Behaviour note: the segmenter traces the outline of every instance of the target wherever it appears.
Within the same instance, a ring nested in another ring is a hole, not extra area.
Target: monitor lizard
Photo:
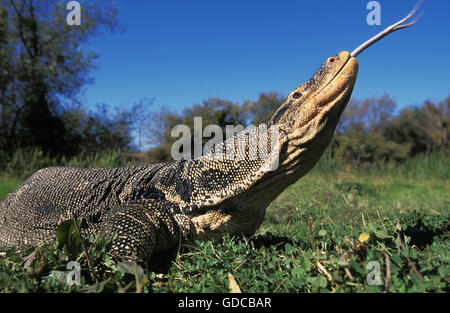
[[[156,164],[138,165],[120,168],[96,168],[92,169],[57,167],[44,168],[35,173],[0,202],[0,248],[5,249],[13,247],[23,248],[34,247],[54,239],[57,227],[63,221],[74,218],[81,219],[83,232],[103,232],[114,237],[110,254],[115,259],[125,259],[151,263],[164,258],[176,250],[180,242],[189,243],[195,240],[208,240],[226,235],[253,235],[263,221],[267,207],[283,190],[306,174],[317,162],[331,141],[340,117],[351,96],[358,72],[357,55],[372,44],[393,31],[412,25],[417,19],[408,24],[402,24],[416,12],[417,5],[405,18],[389,27],[366,42],[352,52],[343,51],[326,59],[311,79],[291,91],[284,102],[265,125],[261,133],[270,139],[276,134],[277,139],[264,156],[254,151],[258,145],[251,136],[251,131],[246,130],[230,138],[212,152],[195,159]]]

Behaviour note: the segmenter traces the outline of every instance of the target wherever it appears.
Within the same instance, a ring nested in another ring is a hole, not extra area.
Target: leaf
[[[319,279],[319,286],[323,288],[327,287],[328,282],[327,281],[325,278],[321,277]]]
[[[364,232],[360,234],[359,237],[359,241],[362,243],[366,242],[370,239],[370,235],[368,233]]]
[[[24,261],[25,261],[23,267],[25,269],[31,266],[31,265],[35,259],[36,255],[38,250],[36,249],[35,251],[28,256],[26,257]]]
[[[287,243],[286,243],[284,247],[286,252],[286,253],[291,254],[296,250],[291,244]]]
[[[54,270],[52,270],[49,275],[49,277],[51,277],[55,279],[57,281],[62,284],[64,284],[68,281],[67,280],[66,272],[62,271]]]
[[[99,293],[103,291],[106,284],[111,283],[111,279],[107,279],[90,286],[89,289],[88,288],[87,292],[92,293]]]
[[[383,231],[375,231],[375,236],[381,239],[386,239],[387,237],[387,233]]]
[[[391,259],[396,265],[400,267],[402,266],[402,262],[400,257],[396,254],[392,254]]]
[[[231,293],[242,293],[242,292],[237,282],[233,276],[230,272],[228,272],[229,286],[228,286],[230,290]]]
[[[297,277],[302,277],[304,272],[304,270],[300,267],[296,267],[291,270],[291,272],[292,276]]]
[[[440,276],[444,278],[448,276],[448,273],[446,268],[444,267],[446,266],[442,266],[438,267],[437,271]]]
[[[299,288],[303,287],[306,283],[305,279],[301,278],[292,278],[291,281],[295,286]]]
[[[131,274],[136,276],[140,279],[143,277],[144,273],[144,269],[135,262],[131,261],[123,261],[118,264],[119,271],[120,270],[121,270],[125,273]]]
[[[304,271],[306,272],[310,271],[313,266],[312,265],[308,257],[304,255],[303,255],[301,259],[301,261],[300,263]]]
[[[360,274],[365,275],[366,273],[364,269],[362,268],[361,267],[356,261],[352,261],[350,264],[350,265],[354,270]]]
[[[369,222],[367,227],[367,231],[370,233],[372,233],[376,231],[376,226],[372,223]]]
[[[56,237],[57,247],[65,252],[69,257],[79,255],[82,251],[82,245],[80,236],[77,230],[77,227],[74,220],[70,219],[72,220],[67,220],[60,223],[57,229],[56,233]],[[77,220],[78,228],[81,223]]]
[[[325,229],[321,229],[319,232],[319,236],[323,237],[326,236],[327,232]]]

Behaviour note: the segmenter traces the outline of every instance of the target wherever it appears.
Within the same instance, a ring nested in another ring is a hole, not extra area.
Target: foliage
[[[6,292],[229,292],[229,272],[234,277],[239,288],[244,292],[449,292],[450,263],[449,212],[449,181],[448,156],[443,153],[412,158],[401,164],[388,163],[367,167],[349,168],[332,159],[323,158],[312,172],[281,194],[268,208],[265,221],[257,233],[251,237],[238,238],[227,236],[223,239],[196,243],[181,249],[176,258],[166,265],[149,269],[131,263],[113,264],[106,253],[112,239],[103,237],[83,236],[91,265],[89,266],[72,220],[60,224],[58,239],[33,251],[16,252],[12,250],[0,256],[0,290]],[[74,259],[81,264],[81,285],[68,286],[66,278],[71,271],[66,265]],[[373,260],[378,262],[380,273],[374,276]],[[369,276],[375,284],[368,284]],[[6,182],[0,180],[0,187]]]
[[[411,155],[415,155],[419,153],[428,153],[434,150],[443,150],[448,153],[450,150],[449,142],[450,130],[450,96],[437,104],[426,101],[422,107],[402,110],[398,116],[389,123],[384,131],[386,138],[402,144],[406,144],[410,146]]]
[[[267,93],[260,93],[257,101],[244,101],[242,105],[244,111],[249,115],[248,118],[251,122],[249,123],[256,126],[262,123],[266,123],[273,115],[278,108],[284,103],[285,97],[280,94],[276,92],[269,92]]]
[[[428,101],[421,107],[403,109],[398,116],[394,115],[396,103],[389,95],[385,94],[378,98],[370,98],[362,100],[352,99],[343,113],[337,128],[337,133],[331,145],[332,149],[332,155],[337,158],[353,164],[371,163],[392,161],[403,161],[412,156],[437,150],[448,152],[448,139],[450,132],[449,124],[450,112],[450,98],[435,104]]]
[[[373,97],[361,100],[351,99],[342,115],[336,130],[329,152],[331,156],[344,162],[360,166],[366,163],[403,162],[413,156],[434,151],[449,151],[448,140],[450,132],[450,97],[436,104],[427,101],[423,106],[403,109],[400,114],[395,115],[396,102],[389,95],[385,94],[379,97]],[[202,129],[208,125],[219,125],[225,135],[226,125],[241,125],[245,127],[250,124],[257,125],[268,121],[275,111],[284,102],[284,97],[276,92],[260,94],[257,101],[245,101],[241,104],[224,99],[211,98],[184,110],[181,114],[175,114],[164,109],[154,115],[148,124],[146,134],[149,141],[154,147],[147,151],[145,160],[152,162],[164,162],[172,160],[171,153],[172,145],[179,137],[172,137],[171,131],[176,125],[183,124],[189,127],[191,133],[192,147],[194,139],[194,117],[202,117]],[[211,138],[203,136],[202,145]]]
[[[191,147],[194,147],[194,137],[200,135],[202,138],[202,147],[209,138],[203,138],[203,128],[209,125],[218,125],[225,135],[227,125],[246,125],[246,115],[241,106],[228,100],[216,98],[211,98],[202,102],[202,104],[195,104],[191,107],[183,110],[182,114],[178,115],[167,111],[162,111],[154,117],[155,123],[149,124],[147,130],[151,139],[150,143],[159,145],[154,150],[150,150],[146,158],[153,162],[171,161],[172,159],[170,151],[174,142],[179,138],[172,136],[172,129],[178,125],[185,125],[190,128]],[[202,133],[194,135],[196,130],[194,127],[194,117],[201,117],[201,125],[196,125],[201,129]],[[191,149],[191,154],[193,157],[194,149]]]
[[[64,3],[55,0],[49,1],[2,0],[0,10],[0,87],[0,150],[11,155],[18,148],[37,148],[54,156],[78,154],[84,148],[96,150],[106,147],[126,147],[130,141],[128,128],[123,129],[123,120],[107,118],[102,113],[96,116],[82,108],[79,101],[79,95],[84,85],[92,82],[88,74],[94,67],[98,53],[87,48],[85,44],[92,37],[98,35],[104,30],[112,30],[117,27],[116,10],[110,2],[90,2],[83,5],[83,16],[81,25],[75,27],[69,26],[66,22],[67,11]]]
[[[221,240],[194,243],[179,252],[176,259],[162,268],[144,268],[132,263],[113,264],[108,255],[111,238],[81,234],[74,220],[63,221],[59,226],[55,240],[32,251],[0,251],[0,292],[228,292],[232,276],[236,289],[250,292],[449,292],[450,269],[449,218],[449,169],[450,97],[438,103],[427,101],[419,107],[404,108],[395,116],[396,102],[387,94],[380,97],[351,100],[341,118],[334,140],[322,159],[310,174],[281,194],[268,209],[265,222],[257,233],[249,238],[226,237]],[[119,167],[135,162],[128,154],[132,131],[138,131],[140,149],[142,136],[155,147],[146,153],[146,161],[172,161],[170,150],[175,139],[170,132],[176,124],[185,124],[194,133],[194,116],[202,117],[202,126],[217,125],[226,133],[226,125],[257,125],[267,121],[285,99],[278,92],[261,93],[256,101],[233,102],[227,99],[211,98],[187,108],[179,114],[164,110],[152,115],[148,109],[154,100],[145,98],[133,104],[132,109],[111,111],[104,103],[91,112],[81,106],[79,96],[84,85],[91,83],[89,73],[94,67],[98,53],[89,49],[84,43],[104,30],[117,28],[116,10],[111,3],[93,1],[83,6],[83,24],[75,30],[67,25],[65,4],[54,1],[0,0],[0,193],[0,200],[39,168],[54,166],[101,167]],[[81,264],[81,285],[68,286],[66,277],[72,271],[66,267],[71,260]],[[379,282],[369,285],[368,278],[373,277],[373,260],[379,265]],[[203,144],[210,138],[201,138]]]
[[[115,264],[109,258],[108,253],[112,240],[103,235],[95,236],[89,235],[86,240],[84,248],[81,242],[81,236],[77,233],[74,220],[68,220],[60,224],[55,242],[42,245],[23,258],[24,252],[19,253],[13,249],[6,252],[4,256],[0,258],[0,285],[3,292],[124,292],[131,286],[130,282],[137,282],[133,291],[137,291],[144,280],[142,279],[143,271],[137,264],[129,264],[125,263]],[[76,275],[71,265],[73,261],[78,262],[80,269],[80,284],[70,283],[71,279],[75,283]]]
[[[88,152],[95,153],[100,151],[109,150],[129,149],[132,140],[131,135],[131,130],[133,122],[131,116],[132,111],[122,110],[120,111],[116,109],[114,113],[104,104],[97,105],[95,110],[87,111],[80,107],[64,111],[61,115],[61,119],[64,123],[65,131],[63,139],[65,143],[59,148],[59,156],[74,156],[84,152]]]
[[[165,109],[155,114],[148,124],[146,134],[150,144],[156,146],[146,152],[146,160],[152,162],[166,162],[172,160],[171,153],[172,144],[179,138],[172,136],[172,129],[177,125],[185,125],[189,127],[191,135],[191,147],[194,147],[194,117],[201,117],[202,124],[198,125],[203,133],[203,128],[209,125],[218,125],[222,130],[223,137],[227,136],[226,125],[234,126],[241,125],[245,127],[251,124],[256,125],[268,121],[275,111],[284,102],[284,97],[274,91],[269,93],[261,93],[257,101],[246,101],[242,104],[234,103],[226,99],[211,98],[202,102],[202,104],[195,104],[183,110],[181,114],[176,114]],[[202,148],[211,137],[206,136],[202,136]],[[191,154],[194,152],[191,148]]]
[[[131,160],[130,156],[122,150],[118,149],[106,149],[102,152],[84,152],[72,157],[53,157],[45,153],[37,147],[33,149],[18,149],[11,155],[0,152],[0,172],[4,175],[15,178],[25,179],[40,169],[47,167],[56,166],[81,167],[89,168],[96,167],[106,168],[121,167],[127,165]]]
[[[358,164],[368,162],[372,163],[377,162],[383,162],[391,160],[404,160],[409,157],[410,145],[408,144],[400,144],[386,138],[381,131],[374,130],[368,133],[365,132],[361,129],[353,128],[342,134],[337,133],[334,139],[333,148],[335,157],[346,161]]]
[[[352,98],[348,104],[340,119],[337,129],[338,133],[344,133],[353,128],[359,128],[366,132],[370,132],[374,130],[379,130],[385,127],[389,120],[393,118],[396,105],[394,99],[387,94],[384,94],[379,97],[371,97],[361,100]]]

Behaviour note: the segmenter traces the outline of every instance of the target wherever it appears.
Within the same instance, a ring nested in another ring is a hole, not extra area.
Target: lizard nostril
[[[329,59],[329,62],[332,63],[335,61],[335,58],[333,57]]]

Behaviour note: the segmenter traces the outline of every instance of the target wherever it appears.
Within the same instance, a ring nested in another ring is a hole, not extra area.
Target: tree
[[[110,2],[90,2],[82,6],[81,26],[69,26],[66,21],[67,11],[65,4],[54,0],[44,1],[22,0],[1,0],[0,17],[0,92],[1,96],[0,147],[11,151],[18,147],[39,147],[50,154],[61,154],[70,143],[65,141],[69,137],[67,127],[64,123],[63,112],[79,105],[78,97],[82,87],[92,81],[87,74],[95,67],[94,61],[98,54],[87,49],[84,44],[87,40],[100,33],[105,29],[112,30],[117,26],[116,11]]]
[[[285,100],[284,96],[276,92],[270,92],[268,93],[260,93],[257,101],[245,101],[243,104],[243,110],[248,114],[252,124],[256,126],[260,124],[268,121],[273,115],[278,108],[283,104]]]
[[[396,102],[388,94],[383,94],[380,98],[371,97],[361,100],[352,98],[343,112],[337,127],[337,131],[340,133],[344,133],[352,128],[362,128],[364,131],[369,132],[373,130],[379,130],[385,127],[390,119],[392,118],[396,107]]]
[[[351,99],[342,115],[337,128],[337,133],[333,140],[332,147],[332,153],[339,159],[358,164],[368,162],[395,160],[403,160],[407,158],[411,147],[410,142],[399,142],[391,138],[385,136],[384,131],[394,117],[393,113],[397,104],[389,95],[385,94],[378,98],[372,97],[361,100]]]
[[[191,136],[191,147],[194,147],[194,117],[201,117],[201,124],[202,129],[209,125],[216,125],[221,129],[222,139],[225,140],[227,133],[227,126],[241,126],[244,128],[250,124],[257,125],[268,121],[275,111],[284,101],[284,97],[276,92],[261,93],[256,101],[246,101],[242,104],[236,103],[226,99],[212,98],[203,101],[202,104],[195,104],[183,110],[181,114],[176,114],[166,109],[162,109],[153,115],[146,128],[146,132],[147,142],[153,146],[146,154],[148,160],[154,162],[172,161],[171,150],[172,146],[178,138],[172,136],[172,130],[177,125],[185,125],[189,128]],[[212,137],[205,136],[202,132],[202,148]],[[191,156],[193,156],[193,152],[191,149]],[[238,131],[239,127],[233,130]]]
[[[226,134],[226,125],[247,125],[247,115],[242,106],[225,99],[215,98],[209,98],[200,104],[196,104],[183,110],[181,114],[175,114],[166,109],[161,110],[153,116],[152,120],[147,125],[146,132],[148,140],[147,143],[157,146],[147,152],[147,158],[154,162],[168,161],[172,160],[170,151],[173,144],[179,137],[172,137],[172,129],[178,125],[184,125],[189,128],[191,136],[191,148],[195,145],[194,141],[195,137],[194,132],[200,128],[202,134],[196,134],[202,138],[201,147],[211,138],[203,137],[203,128],[209,125],[218,125],[222,131],[222,134]],[[194,125],[195,117],[201,117],[201,125]]]
[[[394,115],[396,103],[389,95],[385,94],[380,97],[373,97],[361,100],[352,99],[343,113],[331,146],[331,154],[336,158],[350,163],[359,164],[370,162],[401,161],[417,153],[441,149],[448,151],[449,147],[448,139],[450,132],[450,97],[437,104],[427,102],[419,108],[407,109],[402,110],[398,116]],[[178,138],[171,136],[173,127],[182,124],[188,126],[191,136],[191,147],[194,147],[194,117],[202,117],[202,127],[209,125],[218,125],[225,135],[227,125],[241,125],[245,127],[250,124],[257,125],[268,120],[284,101],[284,97],[277,93],[261,93],[256,101],[246,101],[241,104],[232,102],[225,99],[211,98],[184,110],[178,115],[164,108],[150,118],[150,122],[146,128],[147,141],[154,146],[146,154],[148,160],[153,162],[172,161],[171,150],[174,143]],[[202,136],[202,147],[210,138]]]
[[[145,137],[145,131],[148,124],[156,120],[155,118],[152,118],[154,114],[150,110],[154,102],[154,98],[142,98],[132,104],[131,110],[128,112],[129,118],[129,124],[134,132],[136,133],[137,139],[137,151],[142,151],[143,147],[143,137]]]
[[[400,143],[407,143],[411,145],[411,155],[422,153],[428,153],[437,149],[441,149],[447,152],[449,151],[450,123],[450,96],[437,104],[427,101],[420,108],[407,108],[402,110],[398,116],[389,122],[384,131],[386,137]]]
[[[62,113],[61,118],[64,124],[65,128],[64,140],[65,144],[60,148],[63,155],[74,155],[83,152],[90,152],[123,149],[131,144],[131,127],[132,123],[130,122],[132,111],[121,111],[117,110],[113,111],[105,104],[98,104],[95,109],[88,112],[80,108],[76,109],[67,110]]]

